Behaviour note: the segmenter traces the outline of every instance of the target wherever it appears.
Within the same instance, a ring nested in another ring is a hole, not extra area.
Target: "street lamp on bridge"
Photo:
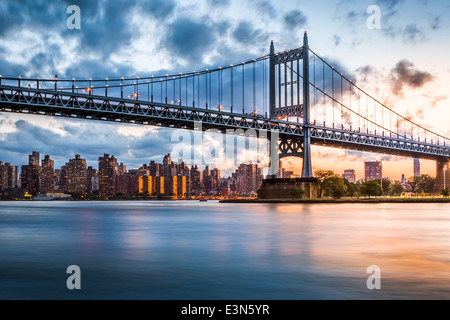
[[[443,169],[444,173],[444,189],[446,189],[446,175],[447,165],[445,165]]]

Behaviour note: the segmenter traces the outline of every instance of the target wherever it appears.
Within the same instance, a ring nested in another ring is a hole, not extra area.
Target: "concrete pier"
[[[436,181],[434,189],[434,193],[439,194],[440,194],[442,189],[446,188],[450,188],[450,161],[437,161],[437,164]],[[445,177],[445,184],[444,181],[444,175]]]

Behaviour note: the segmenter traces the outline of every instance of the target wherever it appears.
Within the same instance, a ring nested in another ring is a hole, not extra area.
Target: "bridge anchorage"
[[[194,130],[196,122],[202,122],[202,130],[214,129],[224,133],[228,130],[248,129],[270,132],[271,146],[271,161],[276,167],[280,158],[294,156],[303,158],[302,177],[312,178],[311,145],[315,145],[408,157],[437,160],[438,184],[444,185],[443,168],[450,168],[450,140],[415,123],[391,109],[365,91],[310,49],[305,31],[302,47],[275,54],[275,45],[271,42],[269,54],[236,64],[198,71],[142,77],[131,77],[96,79],[29,78],[0,76],[0,111],[147,125]],[[450,185],[450,173],[445,176],[445,185]],[[277,171],[268,174],[273,178]]]

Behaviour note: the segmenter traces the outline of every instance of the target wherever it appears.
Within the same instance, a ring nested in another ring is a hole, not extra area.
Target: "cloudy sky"
[[[450,137],[450,105],[448,89],[450,81],[450,64],[448,60],[450,23],[446,17],[450,12],[450,3],[446,1],[416,0],[378,0],[362,1],[352,0],[282,1],[256,0],[189,0],[139,0],[135,1],[113,0],[73,0],[67,1],[45,0],[0,0],[0,74],[4,76],[52,76],[57,73],[60,78],[142,76],[195,70],[238,62],[268,53],[270,40],[274,40],[278,51],[300,46],[304,30],[308,30],[311,48],[317,53],[340,66],[363,88],[397,111],[444,136]],[[152,160],[161,161],[163,155],[173,150],[170,129],[134,126],[1,113],[0,118],[0,160],[22,166],[27,160],[27,155],[33,150],[52,155],[59,167],[76,154],[80,154],[96,167],[98,156],[104,153],[113,154],[130,168],[137,167]],[[398,180],[402,173],[412,176],[412,160],[313,147],[313,168],[332,169],[339,173],[348,168],[355,168],[359,179],[363,177],[363,160],[389,160],[385,165],[385,176]],[[78,5],[81,9],[81,30],[68,30],[66,20],[70,15],[65,12],[69,5]],[[377,4],[381,10],[381,30],[370,30],[367,26],[367,7]],[[423,173],[435,174],[435,164],[430,161],[422,161]],[[285,166],[295,168],[300,166],[300,160],[285,161]]]

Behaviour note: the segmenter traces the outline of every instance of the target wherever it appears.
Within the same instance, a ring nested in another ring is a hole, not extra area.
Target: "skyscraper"
[[[420,177],[420,159],[414,159],[414,176],[416,177]]]
[[[211,184],[211,190],[214,192],[218,192],[220,188],[220,170],[216,168],[212,170],[211,169],[211,174],[210,178]]]
[[[191,167],[190,172],[190,182],[191,188],[190,192],[195,195],[199,195],[202,193],[203,175],[203,174],[198,168],[196,165]]]
[[[40,156],[38,152],[33,151],[29,157],[29,161],[28,165],[22,166],[21,179],[22,186],[21,184],[22,189],[27,190],[30,194],[34,195],[38,195],[40,192],[40,165],[39,160]]]
[[[347,180],[351,183],[355,183],[356,181],[356,175],[355,170],[351,169],[347,169],[349,170],[345,170],[343,175],[342,176],[343,178]]]
[[[18,168],[19,167],[13,166],[9,163],[4,163],[0,161],[0,191],[5,191],[17,188],[18,182]]]
[[[116,183],[117,167],[118,167],[117,160],[114,156],[110,156],[109,154],[104,154],[104,156],[99,158],[99,170],[98,174],[99,178],[99,196],[111,196],[115,195],[116,191],[115,184]]]
[[[46,155],[44,159],[42,160],[41,173],[41,192],[43,193],[47,193],[53,190],[54,190],[54,173],[55,175],[54,166],[54,161],[50,159],[50,155]]]
[[[80,155],[75,155],[75,159],[71,159],[67,164],[68,174],[68,191],[71,193],[78,193],[80,194],[87,193],[88,189],[87,180],[87,167],[86,160],[82,159]]]
[[[365,162],[365,179],[366,181],[377,180],[381,180],[382,178],[382,162],[380,161],[376,161],[374,162]]]
[[[98,181],[98,171],[92,167],[90,165],[87,169],[87,189],[88,193],[91,193],[99,189],[93,186],[96,184],[95,181]]]

